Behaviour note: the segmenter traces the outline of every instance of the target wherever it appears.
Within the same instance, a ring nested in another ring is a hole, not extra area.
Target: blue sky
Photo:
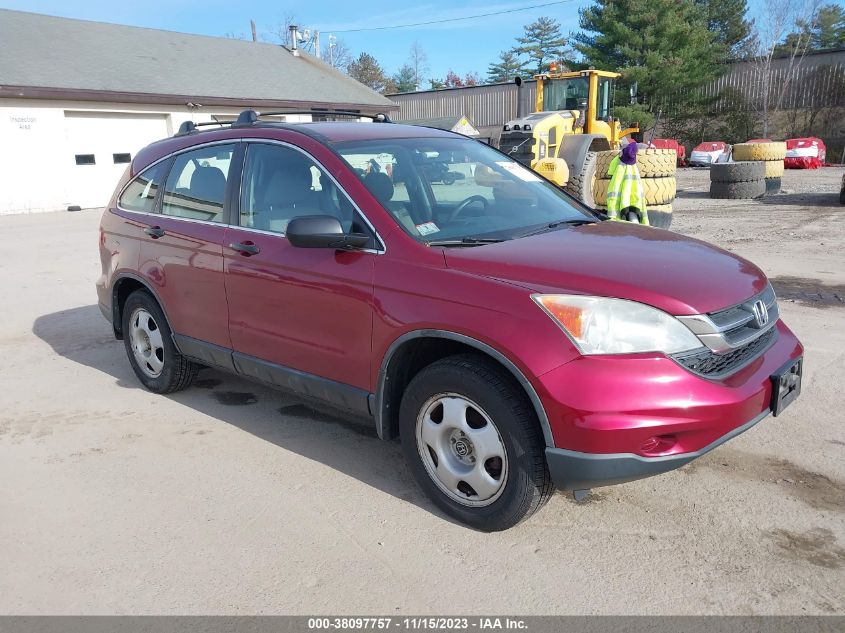
[[[511,47],[525,24],[541,16],[551,16],[559,21],[565,34],[578,29],[578,8],[591,4],[589,0],[566,0],[559,4],[487,17],[428,26],[345,33],[339,31],[358,28],[379,27],[455,18],[515,9],[544,3],[551,0],[500,0],[461,2],[430,0],[423,4],[360,2],[333,0],[316,2],[282,3],[269,0],[252,0],[246,4],[227,0],[145,0],[141,2],[106,0],[0,0],[0,7],[77,18],[217,36],[229,33],[247,35],[250,30],[249,19],[255,20],[259,34],[268,36],[283,22],[286,15],[294,15],[301,26],[321,30],[324,45],[328,33],[334,32],[355,55],[364,50],[371,53],[391,74],[407,60],[410,46],[415,41],[420,42],[428,57],[430,69],[429,75],[442,78],[450,68],[462,75],[475,70],[484,78],[489,63],[497,58],[499,52]],[[752,0],[749,5],[758,5],[765,0]]]

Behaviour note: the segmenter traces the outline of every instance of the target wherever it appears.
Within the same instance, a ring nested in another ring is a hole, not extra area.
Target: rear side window
[[[155,197],[166,174],[166,160],[148,168],[131,181],[120,197],[118,204],[123,209],[150,213],[154,212]]]
[[[171,216],[215,222],[222,222],[225,190],[235,145],[216,145],[202,148],[176,156],[168,176],[163,196],[162,214]]]

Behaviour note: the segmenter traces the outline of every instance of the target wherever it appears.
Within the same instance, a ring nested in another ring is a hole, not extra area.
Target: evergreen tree
[[[413,67],[408,64],[404,64],[392,78],[392,82],[396,92],[412,92],[416,90],[417,86],[415,78],[416,75]]]
[[[708,28],[715,33],[715,41],[724,46],[732,57],[741,58],[753,53],[751,49],[753,45],[752,28],[753,22],[747,19],[748,13],[747,0],[695,0],[695,2],[705,13]]]
[[[362,52],[357,59],[350,63],[347,69],[348,75],[363,84],[378,92],[384,92],[388,86],[388,81],[383,69],[374,57],[364,52]]]
[[[567,54],[567,41],[560,33],[560,25],[555,19],[547,17],[541,17],[534,22],[524,26],[524,35],[516,39],[520,45],[514,48],[514,53],[527,55],[534,72],[538,74],[548,71],[550,62],[563,59]]]
[[[580,25],[583,31],[575,36],[575,47],[584,57],[587,63],[597,68],[622,72],[621,88],[637,84],[637,104],[616,108],[617,116],[628,122],[640,122],[644,128],[658,111],[663,111],[664,116],[678,118],[699,116],[707,106],[700,94],[700,89],[717,76],[727,55],[726,47],[716,41],[716,34],[708,29],[707,16],[692,0],[595,0],[594,4],[580,11]]]
[[[832,4],[826,4],[819,9],[816,19],[815,28],[812,29],[811,47],[815,50],[821,50],[845,47],[845,9],[842,5]]]
[[[818,12],[809,19],[798,20],[796,24],[798,29],[786,36],[782,44],[777,45],[776,54],[781,55],[788,55],[793,53],[796,49],[819,50],[838,48],[845,46],[845,11],[841,6],[833,4],[827,4],[819,8]]]
[[[500,52],[498,61],[490,64],[487,73],[487,79],[489,83],[496,83],[511,82],[515,77],[526,73],[525,65],[513,50],[509,50]]]

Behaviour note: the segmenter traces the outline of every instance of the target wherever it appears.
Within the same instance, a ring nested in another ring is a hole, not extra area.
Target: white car
[[[723,142],[703,142],[696,146],[691,152],[689,162],[690,166],[708,166],[713,163],[720,162],[725,162],[730,152],[730,146]]]

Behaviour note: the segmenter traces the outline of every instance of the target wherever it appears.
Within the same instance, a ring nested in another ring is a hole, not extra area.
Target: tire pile
[[[732,157],[737,162],[712,164],[710,172],[711,180],[710,197],[726,199],[752,199],[779,192],[781,187],[781,178],[784,172],[784,159],[786,155],[786,144],[782,142],[766,142],[764,143],[742,143],[733,146]]]
[[[637,154],[637,165],[641,178],[650,226],[668,229],[672,220],[672,204],[676,194],[676,178],[677,152],[672,149],[640,149]],[[593,192],[597,210],[607,212],[607,195],[611,176],[608,171],[611,161],[620,154],[618,150],[597,152],[596,157],[597,162]]]

